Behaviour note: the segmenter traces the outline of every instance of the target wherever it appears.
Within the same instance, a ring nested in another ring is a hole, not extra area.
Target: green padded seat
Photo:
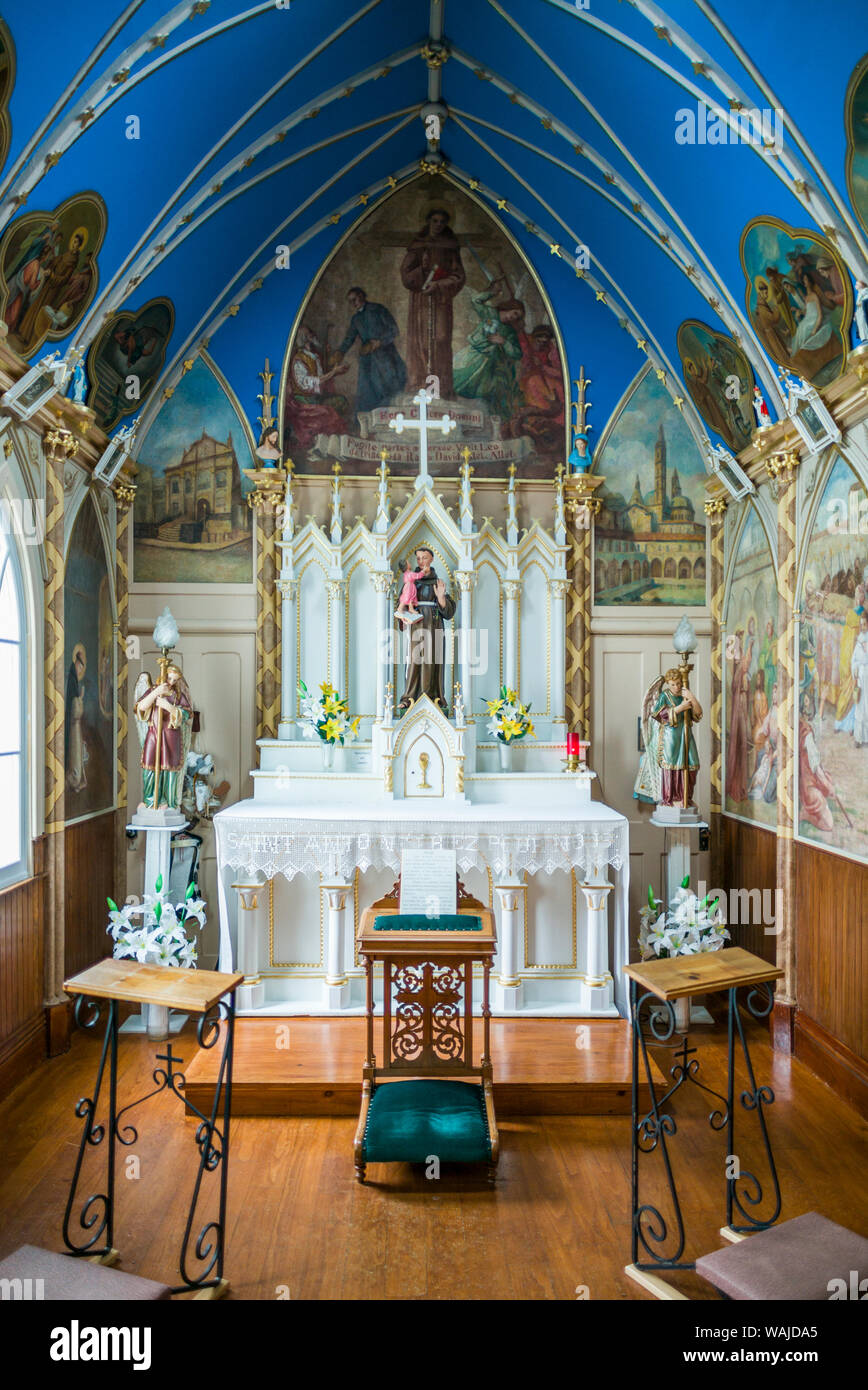
[[[433,1155],[445,1162],[491,1162],[491,1144],[486,1117],[483,1086],[461,1081],[424,1079],[390,1082],[378,1085],[371,1098],[364,1138],[364,1162],[387,1162],[398,1161],[423,1163]]]

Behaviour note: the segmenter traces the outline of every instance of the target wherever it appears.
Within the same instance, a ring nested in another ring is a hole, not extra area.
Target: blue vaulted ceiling
[[[779,405],[775,372],[746,319],[738,240],[747,221],[762,213],[831,235],[852,276],[868,279],[868,239],[849,202],[845,178],[844,95],[851,72],[868,44],[863,0],[827,0],[820,20],[809,0],[795,0],[786,8],[729,0],[720,18],[705,0],[675,0],[666,6],[611,0],[406,0],[290,0],[244,6],[237,0],[188,1],[167,10],[164,0],[45,8],[15,0],[3,12],[15,48],[16,72],[8,107],[12,138],[0,178],[0,225],[86,190],[98,191],[109,210],[96,298],[66,345],[89,346],[108,313],[166,295],[177,314],[162,378],[144,413],[151,412],[204,341],[253,419],[263,358],[279,364],[298,305],[331,248],[372,201],[419,172],[420,159],[431,154],[419,112],[432,94],[450,109],[440,144],[448,177],[471,187],[516,238],[549,292],[563,333],[572,377],[582,363],[594,382],[592,419],[598,433],[647,355],[679,403],[686,397],[675,342],[678,325],[691,316],[739,337],[774,412]],[[735,103],[784,111],[782,150],[676,143],[676,112],[703,99],[727,112]],[[421,49],[441,34],[447,61],[430,66]],[[292,246],[289,270],[272,270],[276,245]],[[576,245],[586,245],[591,263],[582,279],[576,275]],[[685,417],[700,439],[705,429],[686,398]]]

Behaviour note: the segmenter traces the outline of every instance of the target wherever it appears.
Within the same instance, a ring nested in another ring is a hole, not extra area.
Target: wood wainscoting
[[[0,893],[0,1095],[6,1094],[46,1056],[43,967],[44,871],[44,839],[34,841],[33,852],[34,875]]]
[[[108,920],[107,896],[115,897],[115,858],[116,812],[111,810],[101,815],[67,826],[65,832],[65,978],[78,973],[111,953],[111,940],[106,931]]]
[[[722,815],[720,819],[721,841],[722,882],[711,885],[725,890],[729,896],[729,905],[738,909],[739,923],[729,925],[732,946],[741,946],[773,964],[776,959],[776,935],[766,933],[767,923],[762,920],[762,908],[776,903],[776,835],[774,831]],[[750,901],[749,920],[742,921]],[[752,907],[758,900],[760,905],[759,913]],[[750,900],[744,894],[754,894]],[[741,897],[737,899],[732,896],[739,893]]]
[[[801,842],[796,842],[796,958],[797,1008],[795,1024],[795,1053],[864,1115],[868,1117],[868,866]]]

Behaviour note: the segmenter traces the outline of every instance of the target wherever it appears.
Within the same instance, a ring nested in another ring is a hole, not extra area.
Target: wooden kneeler
[[[494,914],[459,887],[459,913],[432,919],[398,914],[397,883],[391,894],[363,912],[358,933],[358,952],[366,971],[367,1050],[363,1071],[362,1105],[354,1143],[355,1177],[364,1183],[368,1162],[450,1162],[485,1163],[491,1183],[495,1178],[499,1144],[494,1106],[490,1041],[489,977],[496,946]],[[374,1041],[373,969],[378,960],[383,965],[383,1065],[377,1066]],[[473,964],[483,963],[481,1061],[474,1065]]]

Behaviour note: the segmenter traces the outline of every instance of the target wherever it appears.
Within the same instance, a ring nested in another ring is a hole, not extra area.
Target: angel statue
[[[643,699],[641,722],[644,745],[633,793],[636,799],[661,805],[687,808],[693,805],[693,795],[699,764],[692,726],[702,718],[702,709],[693,693],[684,685],[682,669],[674,666],[653,681]]]
[[[167,809],[179,813],[187,758],[190,747],[192,728],[192,707],[189,690],[180,668],[173,660],[161,659],[161,678],[155,685],[149,673],[143,671],[136,684],[134,696],[134,711],[142,749],[141,764],[143,772],[143,801],[138,808],[139,812]]]

